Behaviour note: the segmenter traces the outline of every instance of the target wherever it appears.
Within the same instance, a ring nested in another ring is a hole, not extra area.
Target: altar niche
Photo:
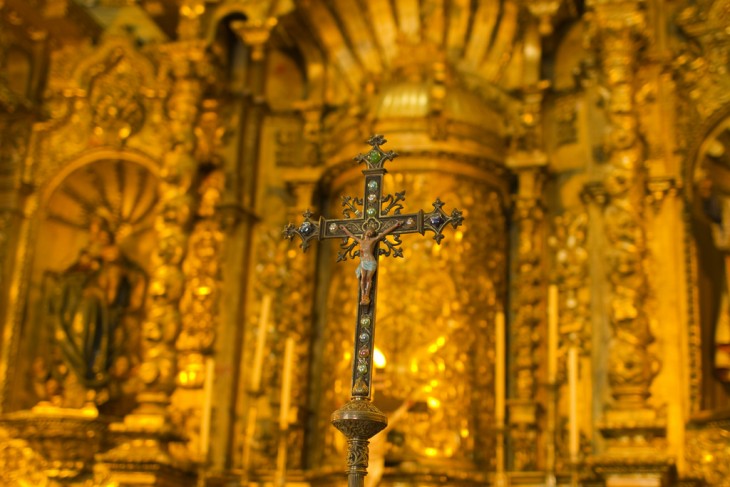
[[[20,346],[30,363],[22,364],[32,372],[23,375],[29,382],[24,389],[28,392],[21,407],[28,408],[40,403],[65,408],[97,407],[108,414],[125,414],[133,407],[136,384],[135,372],[139,362],[139,332],[144,318],[144,303],[148,280],[146,256],[154,243],[152,234],[157,178],[141,165],[123,160],[103,160],[89,163],[73,171],[52,192],[38,222],[32,285],[29,291],[26,318],[28,326]]]
[[[449,214],[443,210],[444,203],[437,198],[428,212],[422,210],[415,213],[403,213],[405,191],[383,195],[385,169],[383,164],[396,158],[396,153],[383,151],[380,147],[386,140],[377,134],[367,141],[373,148],[367,153],[358,155],[355,160],[366,165],[363,197],[359,198],[343,197],[345,219],[327,219],[321,216],[319,221],[313,221],[310,211],[304,212],[305,220],[298,226],[289,223],[284,232],[288,239],[298,235],[302,240],[301,246],[305,251],[313,239],[342,238],[338,261],[354,258],[360,259],[356,272],[358,280],[357,311],[350,394],[351,400],[332,415],[332,424],[348,438],[348,466],[349,486],[363,485],[368,463],[368,440],[387,425],[387,417],[370,402],[373,391],[373,368],[375,352],[375,329],[379,273],[377,258],[383,256],[404,257],[400,239],[402,234],[433,232],[437,245],[443,238],[442,230],[448,225],[457,228],[462,224],[463,216],[459,210],[454,210]]]

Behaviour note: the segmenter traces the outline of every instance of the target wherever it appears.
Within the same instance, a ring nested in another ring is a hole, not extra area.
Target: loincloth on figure
[[[375,271],[377,268],[377,261],[373,260],[361,260],[355,272],[357,277],[360,278],[361,276],[362,270],[369,271]]]

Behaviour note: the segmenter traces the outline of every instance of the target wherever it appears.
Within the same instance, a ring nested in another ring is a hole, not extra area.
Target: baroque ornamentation
[[[536,393],[536,377],[538,337],[538,331],[544,321],[544,309],[543,304],[544,288],[543,263],[544,241],[543,231],[544,209],[539,196],[526,195],[515,200],[513,218],[518,227],[518,243],[515,267],[516,271],[513,334],[512,352],[514,356],[513,366],[515,381],[513,396],[515,401],[511,408],[511,435],[514,446],[514,469],[520,471],[535,469],[537,460],[536,437],[537,420],[535,407]],[[534,169],[532,176],[523,173],[522,177],[542,180],[538,169]]]
[[[560,299],[559,305],[560,327],[560,332],[565,341],[575,340],[585,354],[590,348],[590,295],[587,242],[588,216],[583,212],[567,212],[554,219],[554,233],[549,239],[549,244],[554,252],[554,261]]]
[[[609,384],[617,407],[644,408],[650,395],[649,388],[660,363],[648,346],[654,341],[645,305],[650,295],[649,282],[646,269],[647,259],[645,208],[645,169],[643,163],[643,145],[639,135],[633,87],[639,44],[635,36],[644,26],[643,13],[638,6],[627,12],[616,10],[611,2],[596,2],[592,35],[601,55],[603,82],[608,94],[607,113],[610,129],[605,145],[608,162],[605,184],[608,201],[604,211],[604,231],[609,244],[607,277],[611,288],[609,315],[612,332],[608,369]]]
[[[708,485],[723,487],[730,486],[730,463],[726,461],[730,456],[730,432],[724,428],[711,426],[706,428],[690,431],[688,435],[688,443],[686,452],[687,470],[690,477],[704,479]]]

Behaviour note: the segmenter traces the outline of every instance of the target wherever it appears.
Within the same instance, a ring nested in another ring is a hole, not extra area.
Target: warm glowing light
[[[419,369],[418,366],[417,362],[414,358],[411,362],[410,367],[411,372],[413,373],[417,373]]]
[[[289,250],[287,253],[287,257],[291,259],[295,258],[297,255],[297,251],[295,250]]]
[[[430,385],[427,385],[423,387],[423,391],[426,393],[430,393],[433,389]]]
[[[468,437],[470,433],[468,429],[466,428],[462,428],[460,432],[462,438],[466,438]]]
[[[709,463],[713,462],[714,458],[714,455],[713,455],[709,453],[705,454],[703,458],[704,462]]]
[[[442,372],[445,371],[446,367],[444,362],[439,362],[437,368],[438,366],[438,370]]]
[[[438,454],[438,450],[434,448],[429,448],[426,448],[424,452],[426,456],[433,457],[437,456]]]
[[[438,349],[439,348],[437,344],[435,343],[433,344],[431,344],[428,349],[429,353],[435,353]]]
[[[439,381],[435,379],[434,379],[430,381],[430,385],[433,387],[437,387],[439,383]]]
[[[345,361],[349,361],[350,360],[352,356],[350,352],[345,352],[344,355],[344,359]]]
[[[450,457],[453,455],[453,448],[449,447],[447,447],[444,451],[445,456]]]
[[[463,232],[461,231],[457,231],[455,235],[455,240],[458,242],[462,240],[463,236]]]
[[[444,336],[439,336],[436,342],[439,347],[441,347],[445,345],[446,339]]]
[[[373,358],[374,362],[376,368],[381,369],[385,368],[387,364],[387,361],[384,355],[381,350],[377,347],[375,347],[374,352]]]
[[[437,409],[439,408],[441,404],[439,400],[437,398],[433,397],[428,397],[427,399],[427,403],[429,407],[433,409]]]

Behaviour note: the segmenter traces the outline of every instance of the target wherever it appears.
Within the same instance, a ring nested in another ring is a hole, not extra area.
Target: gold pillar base
[[[195,480],[192,467],[178,462],[170,455],[168,447],[170,442],[181,440],[165,415],[135,413],[127,416],[122,423],[112,423],[109,428],[117,446],[107,452],[96,457],[98,470],[106,473],[110,481],[115,482],[119,487],[166,486],[176,486],[193,485]]]
[[[23,439],[42,460],[43,474],[60,485],[75,483],[90,475],[93,467],[95,454],[104,449],[108,420],[100,416],[95,406],[91,404],[79,409],[55,407],[49,403],[41,403],[30,410],[7,414],[0,421],[13,438]]]
[[[657,458],[652,461],[648,459],[633,459],[628,456],[621,459],[616,458],[611,460],[605,458],[597,460],[593,465],[593,470],[603,480],[605,487],[667,487],[675,485],[676,477],[676,470],[672,460]]]

